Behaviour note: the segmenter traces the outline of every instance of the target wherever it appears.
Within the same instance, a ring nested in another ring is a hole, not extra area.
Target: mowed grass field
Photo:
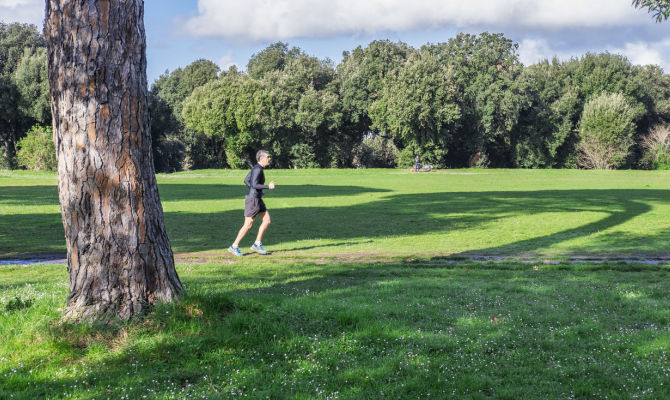
[[[630,171],[510,170],[459,170],[413,174],[400,170],[276,170],[268,169],[265,177],[276,182],[278,188],[264,196],[273,221],[263,243],[277,257],[302,257],[339,256],[368,257],[470,255],[523,255],[556,257],[582,255],[658,255],[670,253],[670,172]],[[225,251],[234,239],[242,221],[245,171],[209,170],[157,176],[168,232],[175,254],[204,253],[227,256]],[[20,254],[65,253],[65,248],[55,174],[0,172],[0,257]],[[255,237],[257,224],[241,245],[247,250]]]
[[[670,239],[670,172],[523,171],[471,170],[410,174],[397,170],[335,171],[266,171],[279,187],[265,197],[274,221],[265,241],[272,255],[235,258],[225,252],[242,221],[243,171],[202,171],[158,176],[172,248],[182,258],[208,262],[179,262],[176,267],[187,293],[179,302],[160,305],[129,322],[106,325],[65,325],[58,322],[69,291],[65,265],[0,265],[0,399],[181,399],[185,398],[320,399],[468,399],[670,398],[670,265],[617,262],[544,264],[542,259],[590,255],[655,257],[668,254]],[[0,177],[0,254],[7,259],[22,254],[65,252],[54,174],[6,173]],[[469,261],[468,255],[531,255],[537,260],[480,263]],[[255,229],[242,245],[250,246]]]

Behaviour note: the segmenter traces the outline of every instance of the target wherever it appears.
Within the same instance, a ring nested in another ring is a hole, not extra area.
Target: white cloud
[[[184,29],[193,36],[215,36],[256,41],[265,40],[281,40],[303,37],[326,37],[347,34],[369,34],[382,31],[403,31],[426,28],[483,26],[539,29],[590,28],[624,26],[634,26],[641,23],[652,23],[647,14],[632,7],[628,0],[472,0],[468,2],[455,0],[330,0],[198,0],[198,16],[185,20]]]
[[[232,51],[228,51],[223,57],[219,59],[218,63],[217,63],[220,68],[224,71],[228,70],[230,67],[234,66],[239,70],[241,70],[241,64],[235,61],[235,57]]]
[[[559,51],[551,47],[547,39],[524,39],[519,44],[519,60],[525,65],[531,65],[539,62],[545,59],[551,60],[554,56],[563,61],[570,59],[572,57],[577,57],[583,54],[583,52],[575,51],[572,52],[568,51]]]
[[[666,72],[670,71],[670,63],[662,54],[667,54],[670,50],[670,40],[660,41],[662,42],[650,43],[642,42],[626,43],[624,48],[616,48],[610,49],[610,52],[620,54],[626,56],[633,64],[646,65],[650,64],[661,66]]]
[[[45,8],[45,4],[44,0],[0,0],[0,22],[9,23],[17,22],[35,24],[41,32],[43,24]]]
[[[639,65],[657,65],[663,68],[666,73],[670,72],[670,58],[664,55],[670,54],[670,39],[656,42],[648,42],[638,41],[625,43],[623,47],[617,46],[606,46],[600,50],[590,50],[596,52],[607,51],[613,54],[619,54],[627,57],[632,64]],[[569,50],[558,50],[550,45],[548,40],[544,39],[524,39],[519,44],[519,60],[526,65],[534,64],[542,60],[547,59],[551,60],[555,56],[560,60],[564,61],[574,57],[581,57],[589,50],[577,48],[573,48]]]

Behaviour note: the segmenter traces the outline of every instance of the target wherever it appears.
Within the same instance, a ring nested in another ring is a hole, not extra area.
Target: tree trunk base
[[[178,295],[173,295],[169,298],[161,299],[157,302],[153,303],[142,302],[138,301],[130,303],[119,304],[109,303],[100,303],[83,305],[73,304],[66,306],[59,323],[85,323],[102,322],[108,324],[114,321],[129,321],[132,317],[146,312],[154,305],[159,302],[165,302],[177,300],[180,296]]]

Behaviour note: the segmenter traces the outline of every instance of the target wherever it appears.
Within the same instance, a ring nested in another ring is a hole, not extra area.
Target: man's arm
[[[269,185],[260,184],[260,179],[261,169],[259,168],[254,168],[252,171],[251,182],[251,186],[252,188],[257,190],[266,189],[270,189]]]

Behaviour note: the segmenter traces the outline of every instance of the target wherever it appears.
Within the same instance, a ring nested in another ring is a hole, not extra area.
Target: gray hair
[[[256,154],[256,158],[257,162],[259,162],[263,156],[269,156],[269,152],[266,150],[258,150]]]

